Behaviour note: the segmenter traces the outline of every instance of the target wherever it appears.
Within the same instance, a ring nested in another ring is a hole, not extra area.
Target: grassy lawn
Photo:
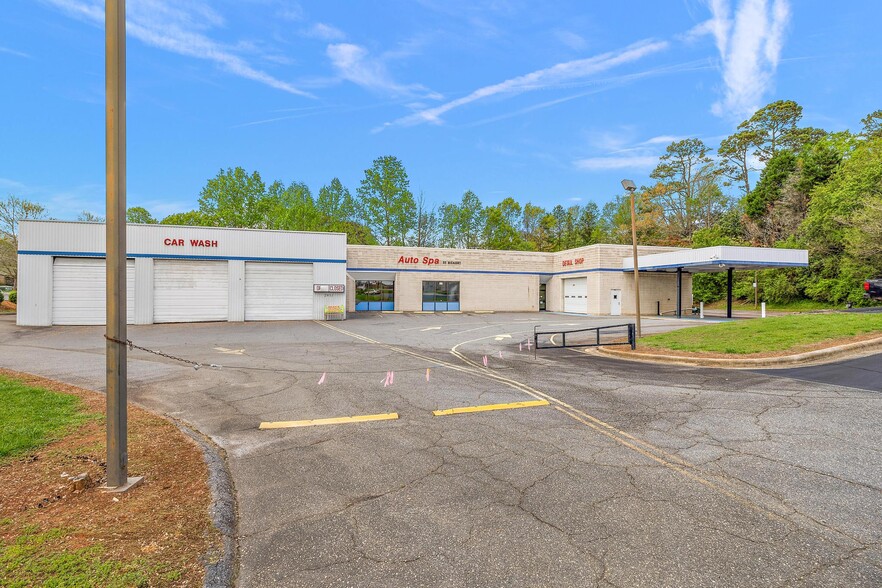
[[[809,314],[745,320],[687,328],[667,333],[648,336],[640,340],[641,346],[682,351],[724,354],[748,354],[796,351],[827,341],[838,340],[874,333],[882,334],[882,314],[865,314],[840,313],[836,314]]]
[[[0,401],[3,407],[0,411],[0,463],[11,457],[33,450],[59,438],[73,427],[85,421],[90,416],[84,413],[80,400],[76,397],[26,385],[16,380],[0,375]]]
[[[201,449],[167,420],[133,406],[129,408],[129,464],[131,475],[145,475],[144,484],[124,495],[110,495],[93,486],[82,491],[69,486],[67,478],[82,473],[88,474],[96,486],[105,481],[104,395],[30,375],[0,370],[0,588],[34,586],[78,587],[115,587],[119,586],[202,587],[204,575],[203,560],[218,557],[219,536],[209,517],[211,498],[207,483],[208,473]]]
[[[121,562],[103,558],[104,550],[101,545],[70,549],[64,549],[63,540],[70,530],[56,528],[41,532],[38,527],[26,527],[12,544],[0,547],[0,587],[32,586],[36,585],[53,586],[88,587],[92,586],[115,587],[150,586],[150,571],[157,576],[157,572],[145,561]],[[160,570],[158,576],[171,582],[179,578],[179,572]]]
[[[827,302],[822,302],[809,299],[803,299],[785,303],[767,303],[766,308],[770,311],[791,311],[795,312],[834,309],[838,310],[843,308],[844,304],[834,306]],[[761,305],[754,306],[753,300],[743,300],[735,299],[733,302],[733,310],[755,310],[759,311]],[[706,309],[722,310],[726,309],[726,299],[705,304]]]

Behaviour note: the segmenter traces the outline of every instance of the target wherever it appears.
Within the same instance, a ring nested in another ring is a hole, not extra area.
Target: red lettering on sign
[[[184,244],[184,240],[182,239],[170,238],[165,238],[163,242],[165,246],[183,246]]]
[[[400,256],[398,262],[399,264],[404,263],[412,264],[413,263],[418,263],[419,259],[416,257],[410,257]]]
[[[218,241],[214,240],[204,240],[190,239],[190,245],[194,247],[218,247]]]
[[[571,260],[563,260],[562,263],[563,266],[571,266],[573,265],[573,261]]]
[[[575,265],[580,265],[584,263],[584,258],[579,258],[575,259]]]

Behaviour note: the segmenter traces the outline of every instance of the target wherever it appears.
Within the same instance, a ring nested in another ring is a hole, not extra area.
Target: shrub
[[[9,294],[9,301],[14,304],[17,304],[17,291],[11,291]]]

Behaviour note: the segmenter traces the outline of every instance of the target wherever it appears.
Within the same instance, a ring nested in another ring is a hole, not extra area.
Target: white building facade
[[[631,246],[598,244],[557,252],[491,251],[486,250],[347,245],[344,233],[318,233],[159,225],[127,225],[127,316],[130,324],[224,321],[314,320],[339,319],[361,312],[523,312],[550,311],[607,316],[634,315],[633,262]],[[105,224],[51,221],[23,221],[20,225],[18,267],[19,284],[17,322],[24,326],[105,324]],[[642,315],[679,315],[692,304],[692,273],[728,271],[731,292],[732,270],[778,267],[807,267],[809,254],[804,250],[722,247],[698,249],[638,246]]]
[[[216,321],[300,320],[321,319],[344,312],[346,271],[346,235],[341,233],[314,233],[158,225],[127,225],[127,312],[129,324],[141,324]],[[105,224],[47,221],[25,221],[20,224],[18,265],[19,285],[17,324],[29,326],[105,324]]]

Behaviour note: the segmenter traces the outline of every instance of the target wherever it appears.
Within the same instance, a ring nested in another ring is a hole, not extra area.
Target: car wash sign
[[[196,239],[192,239],[186,240],[182,238],[176,238],[168,237],[163,240],[163,244],[168,247],[184,247],[188,240],[191,247],[212,248],[218,248],[218,240]]]

